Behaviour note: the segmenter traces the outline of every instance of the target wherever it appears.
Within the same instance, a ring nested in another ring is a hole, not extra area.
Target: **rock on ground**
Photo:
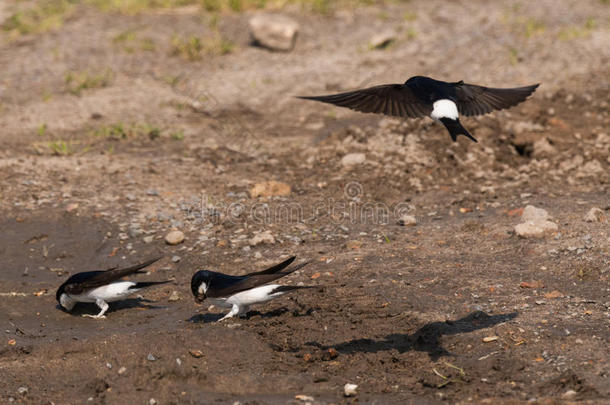
[[[357,391],[358,385],[349,383],[346,383],[344,386],[344,396],[347,397],[351,397],[356,395],[357,393]]]
[[[366,155],[363,153],[351,153],[346,155],[342,158],[341,162],[344,167],[350,167],[364,163],[366,160]]]
[[[584,221],[587,222],[603,222],[605,217],[604,213],[600,208],[594,207],[592,207],[584,217]]]
[[[181,243],[184,241],[185,237],[184,233],[180,231],[177,230],[169,232],[165,237],[165,240],[167,244],[172,245],[176,245]]]
[[[250,237],[249,244],[251,246],[256,246],[262,243],[273,244],[275,243],[275,239],[271,232],[271,231],[266,230],[268,231],[258,232],[260,233],[255,233],[251,239]]]
[[[515,231],[518,236],[525,238],[541,238],[558,230],[558,225],[550,221],[545,220],[543,221],[528,221],[524,223],[519,224],[515,226]]]
[[[524,210],[521,216],[521,220],[525,222],[530,221],[543,221],[548,219],[549,217],[548,211],[544,209],[535,207],[531,205],[527,205]]]
[[[538,208],[529,204],[524,210],[521,219],[523,222],[515,226],[515,231],[518,236],[525,238],[541,238],[558,230],[557,224],[548,220],[549,216],[548,212],[542,208]]]
[[[397,221],[399,225],[406,226],[414,226],[417,224],[417,220],[414,216],[410,215],[403,215]]]
[[[298,23],[288,17],[280,15],[262,14],[257,14],[250,19],[249,24],[250,33],[253,39],[256,44],[269,49],[279,51],[289,51],[293,49],[295,44],[299,29]]]
[[[551,156],[557,154],[557,149],[552,145],[549,142],[545,137],[533,143],[533,153],[532,151],[534,157]]]
[[[369,44],[372,49],[381,49],[385,48],[391,44],[396,40],[396,33],[393,31],[385,31],[376,34],[372,37]]]
[[[258,183],[250,190],[250,194],[251,198],[263,197],[280,196],[289,196],[291,193],[291,187],[287,184],[282,182],[272,181],[268,181],[266,182]]]

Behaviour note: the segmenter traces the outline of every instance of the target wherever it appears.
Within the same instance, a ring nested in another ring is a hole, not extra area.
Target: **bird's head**
[[[209,287],[211,279],[211,272],[204,270],[200,270],[195,273],[192,278],[191,283],[191,289],[193,294],[195,298],[195,303],[202,303],[206,298],[206,293]]]
[[[66,292],[65,289],[67,282],[66,282],[59,287],[56,293],[56,299],[61,308],[67,311],[69,311],[73,309],[76,303]]]

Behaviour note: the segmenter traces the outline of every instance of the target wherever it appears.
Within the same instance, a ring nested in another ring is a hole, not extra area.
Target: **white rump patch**
[[[433,103],[433,110],[431,114],[431,118],[438,121],[442,118],[448,118],[454,120],[458,119],[458,110],[456,104],[452,101],[448,99],[440,99]]]

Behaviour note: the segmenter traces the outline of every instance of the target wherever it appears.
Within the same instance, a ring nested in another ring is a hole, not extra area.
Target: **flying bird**
[[[445,82],[422,76],[413,76],[403,84],[392,84],[380,85],[359,90],[324,96],[302,97],[297,98],[319,101],[336,105],[367,113],[379,113],[387,115],[409,118],[417,118],[429,116],[436,121],[440,122],[445,126],[454,142],[459,135],[464,135],[476,143],[478,141],[460,124],[459,115],[472,116],[485,114],[495,110],[500,110],[512,107],[522,102],[535,91],[539,84],[514,88],[493,88],[460,82]]]
[[[252,273],[241,276],[232,276],[217,272],[206,270],[197,271],[193,276],[191,282],[191,289],[197,303],[201,303],[207,298],[213,305],[223,308],[232,308],[220,321],[230,318],[236,315],[242,315],[248,312],[249,306],[268,301],[295,290],[309,288],[315,288],[315,286],[293,286],[274,284],[267,284],[306,266],[309,262],[302,263],[284,271],[297,257],[293,256],[283,262],[262,271]]]
[[[105,318],[105,313],[109,308],[108,302],[114,302],[125,298],[143,288],[170,282],[170,280],[166,281],[137,282],[120,280],[125,276],[144,273],[140,270],[152,264],[161,259],[161,256],[127,268],[119,269],[115,267],[107,270],[103,270],[83,272],[75,274],[68,278],[58,289],[56,293],[56,298],[60,306],[67,311],[71,311],[78,302],[94,303],[102,310],[96,315],[91,315],[85,314],[84,317],[89,317],[97,319]]]

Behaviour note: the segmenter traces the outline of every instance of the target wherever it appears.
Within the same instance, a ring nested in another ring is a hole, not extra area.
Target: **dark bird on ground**
[[[408,118],[417,118],[429,116],[436,121],[440,122],[445,126],[454,142],[459,135],[464,135],[476,143],[478,141],[460,124],[459,115],[472,116],[485,114],[495,110],[500,110],[512,107],[524,101],[535,91],[539,84],[513,88],[493,88],[459,82],[447,82],[435,80],[424,76],[413,76],[403,84],[389,84],[376,86],[359,90],[324,96],[302,97],[297,98],[319,101],[336,105],[367,113],[375,113]]]
[[[313,288],[317,286],[296,286],[273,284],[267,284],[306,266],[309,262],[299,264],[289,269],[285,269],[297,258],[293,256],[281,263],[262,271],[251,273],[241,276],[233,276],[217,272],[206,270],[197,271],[193,276],[191,282],[191,289],[197,303],[201,303],[207,298],[213,305],[223,308],[231,308],[230,312],[225,315],[220,321],[239,315],[247,313],[250,305],[262,303],[299,289]]]
[[[95,303],[102,310],[96,315],[82,315],[85,317],[90,317],[98,319],[105,318],[105,313],[109,308],[108,302],[114,302],[125,298],[143,288],[170,282],[166,281],[137,282],[120,280],[127,275],[146,273],[140,270],[148,266],[161,259],[161,257],[159,257],[131,267],[121,269],[113,268],[106,270],[91,271],[78,273],[73,275],[65,282],[60,286],[56,293],[56,298],[60,306],[67,311],[71,311],[78,302],[91,303]]]

